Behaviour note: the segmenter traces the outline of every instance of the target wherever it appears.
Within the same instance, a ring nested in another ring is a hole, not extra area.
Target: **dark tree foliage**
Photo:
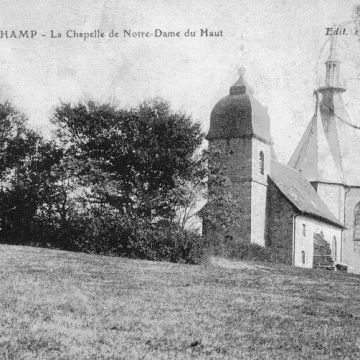
[[[168,104],[162,101],[153,101],[129,110],[117,110],[109,105],[98,105],[92,102],[77,105],[63,104],[56,110],[53,121],[58,127],[58,136],[67,152],[79,164],[78,173],[83,185],[91,190],[91,201],[97,204],[106,203],[128,217],[136,217],[145,218],[152,222],[162,218],[174,219],[177,202],[181,201],[175,192],[180,182],[189,181],[198,175],[198,161],[194,157],[194,152],[201,144],[203,137],[199,124],[194,124],[185,114],[172,112]]]
[[[90,102],[75,105],[63,104],[56,109],[52,120],[57,128],[54,141],[47,141],[26,126],[26,118],[9,104],[0,105],[0,175],[1,179],[0,200],[0,234],[2,242],[45,246],[103,254],[159,260],[194,262],[199,253],[200,236],[185,228],[185,220],[179,221],[179,210],[192,202],[188,189],[204,188],[207,171],[204,156],[195,154],[202,142],[203,136],[199,124],[194,124],[189,117],[181,113],[171,111],[168,104],[163,101],[152,101],[128,110],[117,109],[107,104],[101,105]]]
[[[54,165],[58,163],[62,156],[62,150],[58,148],[51,142],[47,142],[34,132],[26,127],[26,117],[14,109],[9,103],[0,104],[0,125],[1,129],[0,140],[0,174],[1,178],[0,205],[1,237],[3,241],[14,243],[28,243],[45,241],[44,230],[54,225],[55,209],[60,201],[60,193],[57,182],[51,171]]]
[[[3,180],[8,175],[9,171],[22,163],[25,159],[28,153],[35,150],[36,144],[36,134],[26,128],[25,124],[26,120],[25,115],[17,111],[10,103],[0,104],[0,175]]]
[[[117,109],[108,104],[98,104],[91,102],[75,104],[62,104],[56,109],[52,120],[57,129],[57,141],[64,151],[63,163],[69,179],[76,184],[76,206],[67,212],[69,233],[68,242],[82,251],[160,260],[193,262],[198,252],[199,236],[179,225],[177,216],[179,208],[188,202],[184,190],[191,183],[204,181],[205,172],[202,156],[193,155],[203,141],[200,125],[192,122],[191,118],[180,112],[173,112],[167,103],[161,100],[155,100],[150,102],[146,102],[133,109]]]

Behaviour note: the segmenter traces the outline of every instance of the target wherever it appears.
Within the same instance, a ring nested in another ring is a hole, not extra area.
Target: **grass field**
[[[131,260],[44,249],[0,245],[0,359],[293,359],[360,359],[360,277],[323,271],[303,270],[284,266],[217,260],[198,266]]]

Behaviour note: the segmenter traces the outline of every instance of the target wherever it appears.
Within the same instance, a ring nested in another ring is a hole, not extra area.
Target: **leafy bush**
[[[204,251],[209,255],[216,256],[221,256],[233,259],[237,259],[254,261],[269,262],[276,262],[277,258],[276,254],[273,249],[260,246],[256,244],[246,244],[238,242],[230,242],[225,244],[223,243],[215,245],[211,245],[207,244]]]
[[[333,267],[334,263],[332,256],[331,248],[329,243],[325,240],[322,234],[315,234],[314,243],[313,265],[314,268],[323,267]]]
[[[132,255],[133,257],[144,258],[154,260],[163,260],[172,262],[191,263],[198,263],[201,251],[201,236],[192,231],[182,229],[176,224],[172,223],[167,226],[161,225],[146,227],[140,227],[137,231],[136,236],[130,244],[129,249],[132,253],[126,255]]]
[[[97,216],[87,217],[82,216],[73,217],[70,221],[69,230],[67,242],[71,244],[71,248],[79,251],[114,256],[123,256],[133,258],[161,261],[165,261],[187,263],[197,263],[200,256],[201,248],[201,237],[194,232],[182,229],[180,226],[174,223],[166,223],[150,224],[140,218],[134,219],[110,212],[106,213],[102,211]]]

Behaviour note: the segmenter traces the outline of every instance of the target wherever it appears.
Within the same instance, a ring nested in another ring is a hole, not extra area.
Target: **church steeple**
[[[229,188],[235,200],[233,210],[239,214],[238,220],[226,230],[209,222],[203,226],[203,234],[212,241],[218,241],[227,237],[232,237],[235,242],[248,244],[254,243],[264,247],[265,241],[266,201],[268,181],[271,166],[272,146],[270,130],[270,120],[267,110],[254,96],[244,77],[244,68],[238,70],[239,78],[230,88],[230,93],[217,102],[210,115],[210,128],[207,137],[209,148],[217,151],[222,165],[230,181]],[[209,197],[213,194],[209,187]]]
[[[316,111],[309,124],[307,129],[289,162],[289,166],[300,170],[307,179],[313,183],[320,183],[335,184],[350,186],[360,186],[360,165],[358,159],[360,151],[360,140],[358,131],[354,129],[353,124],[342,98],[342,93],[345,89],[339,76],[340,69],[339,68],[340,63],[335,51],[335,40],[331,37],[329,56],[325,63],[326,67],[326,77],[325,82],[315,93],[317,96],[319,92],[322,96],[316,98]]]

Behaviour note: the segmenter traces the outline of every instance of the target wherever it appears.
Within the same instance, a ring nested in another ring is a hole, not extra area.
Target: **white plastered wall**
[[[257,244],[261,246],[265,246],[265,231],[266,213],[267,181],[268,174],[270,173],[270,146],[255,138],[252,138],[252,167],[251,204],[251,243]],[[263,152],[264,158],[264,173],[261,175],[260,166],[260,152]]]
[[[344,208],[345,192],[345,188],[343,185],[331,184],[327,184],[319,183],[317,188],[317,192],[319,196],[338,220],[343,223],[344,221]]]
[[[295,218],[295,237],[294,266],[309,268],[313,268],[313,254],[314,234],[322,232],[326,241],[328,242],[333,253],[333,239],[336,238],[337,261],[339,261],[339,256],[341,249],[341,228],[335,226],[319,220],[310,217],[305,215],[300,215]],[[303,259],[302,252],[305,251],[305,263],[303,263]],[[305,237],[303,234],[303,225],[305,225]]]

